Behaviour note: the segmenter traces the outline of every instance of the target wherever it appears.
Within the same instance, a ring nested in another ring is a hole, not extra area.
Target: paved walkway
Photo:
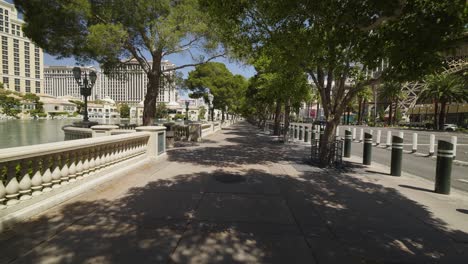
[[[466,263],[468,256],[468,198],[459,192],[449,196],[441,196],[428,191],[422,180],[409,177],[393,178],[382,174],[383,167],[365,168],[356,164],[346,172],[319,169],[304,164],[305,147],[298,145],[285,146],[274,142],[271,137],[262,134],[252,126],[242,123],[214,135],[200,144],[184,143],[169,151],[167,161],[145,165],[141,170],[110,182],[18,225],[16,229],[0,235],[0,263],[286,263]]]

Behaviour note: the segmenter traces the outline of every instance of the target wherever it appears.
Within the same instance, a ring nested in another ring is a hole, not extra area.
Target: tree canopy
[[[15,5],[24,15],[25,23],[23,29],[26,35],[30,38],[47,52],[60,57],[68,57],[73,56],[81,61],[96,60],[106,71],[110,72],[122,63],[131,59],[136,59],[148,78],[147,92],[144,102],[144,124],[151,124],[154,117],[156,102],[158,97],[162,78],[170,79],[175,76],[168,73],[174,70],[208,61],[223,54],[215,36],[207,23],[207,14],[201,11],[197,0],[162,0],[158,1],[150,0],[116,0],[112,1],[90,0],[16,0]],[[168,56],[176,53],[183,53],[189,55],[192,60],[186,64],[170,69],[162,66],[162,61]]]

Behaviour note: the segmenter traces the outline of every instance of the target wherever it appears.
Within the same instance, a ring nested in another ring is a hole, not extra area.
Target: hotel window
[[[40,90],[41,86],[40,81],[36,81],[36,88],[35,89],[36,93],[40,93],[41,91]]]
[[[15,79],[15,91],[20,92],[20,79]]]
[[[25,83],[25,89],[26,93],[30,93],[31,91],[31,85],[30,80],[26,80]]]
[[[8,88],[9,80],[9,78],[7,77],[3,77],[3,83],[6,88]]]

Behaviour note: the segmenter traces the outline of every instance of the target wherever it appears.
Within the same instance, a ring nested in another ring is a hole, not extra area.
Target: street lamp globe
[[[74,67],[72,71],[73,71],[73,75],[75,80],[78,82],[80,81],[81,77],[81,69],[78,67]]]
[[[209,93],[211,94],[208,94],[208,99],[211,106],[214,98],[213,94]]]
[[[89,77],[92,85],[94,85],[97,79],[97,75],[96,72],[92,71],[89,73]]]

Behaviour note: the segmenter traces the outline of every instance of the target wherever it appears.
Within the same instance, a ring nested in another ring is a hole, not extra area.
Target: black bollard
[[[351,155],[351,147],[352,135],[350,130],[345,130],[345,136],[344,153],[344,157],[348,157],[348,159]]]
[[[306,142],[307,144],[308,140],[308,136],[309,138],[308,132],[308,128],[306,125],[304,133],[304,142]]]
[[[322,142],[322,139],[324,135],[324,128],[321,127],[320,130],[319,141]]]
[[[296,125],[294,125],[294,139],[297,139],[298,134],[297,131],[298,133],[297,128],[299,126]]]
[[[289,128],[289,136],[292,140],[293,136],[293,134],[294,128],[293,130],[293,125],[290,125]]]
[[[397,136],[393,136],[392,139],[391,161],[391,170],[390,174],[393,176],[401,176],[402,161],[403,149],[403,138]]]
[[[372,147],[372,135],[369,133],[365,133],[364,137],[363,152],[363,164],[366,165],[371,165]]]
[[[302,140],[302,128],[304,127],[300,126],[299,127],[299,140]]]
[[[440,140],[438,142],[437,161],[436,166],[435,193],[445,194],[450,194],[451,182],[450,184],[452,166],[453,158],[453,144],[449,142]]]

